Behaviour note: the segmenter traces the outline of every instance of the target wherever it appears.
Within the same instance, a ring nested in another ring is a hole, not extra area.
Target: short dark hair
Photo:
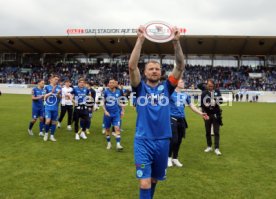
[[[40,79],[36,82],[39,83],[43,81],[45,80],[42,79]]]
[[[207,81],[207,85],[209,82],[212,83],[214,86],[215,84],[215,83],[213,79],[208,79]]]
[[[53,78],[57,78],[55,77],[59,78],[59,76],[55,74],[54,73],[51,77],[51,79]]]
[[[88,85],[92,87],[94,84],[93,82],[87,82]]]

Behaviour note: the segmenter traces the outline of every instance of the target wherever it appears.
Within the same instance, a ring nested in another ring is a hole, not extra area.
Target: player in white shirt
[[[67,125],[67,130],[71,131],[72,129],[71,124],[72,124],[73,106],[72,97],[73,97],[71,93],[73,89],[74,88],[70,87],[71,85],[71,84],[70,80],[67,80],[63,83],[65,84],[63,88],[62,89],[61,109],[60,116],[58,120],[58,128],[62,127],[61,126],[61,123],[67,111],[68,116]]]

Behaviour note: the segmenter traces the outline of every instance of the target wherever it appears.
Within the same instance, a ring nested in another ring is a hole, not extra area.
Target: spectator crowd
[[[105,84],[105,81],[112,77],[117,79],[121,84],[127,86],[130,84],[129,79],[128,69],[127,65],[122,63],[112,64],[108,63],[100,64],[65,64],[60,63],[56,64],[46,64],[42,66],[36,65],[12,66],[4,64],[0,65],[0,83],[17,84],[35,84],[40,79],[47,80],[51,74],[58,74],[61,80],[69,79],[73,81],[73,84],[76,84],[78,79],[82,77],[89,81],[93,81],[97,85],[101,86]],[[215,79],[216,86],[222,89],[231,90],[244,89],[264,91],[276,91],[276,67],[266,67],[262,66],[256,67],[245,66],[237,67],[223,67],[215,66],[217,67],[196,65],[186,65],[186,69],[184,74],[185,88],[196,89],[197,85],[205,81],[209,78]],[[172,70],[173,66],[164,64],[162,68],[164,76],[168,71]],[[262,78],[251,78],[249,73],[258,73],[262,74]]]

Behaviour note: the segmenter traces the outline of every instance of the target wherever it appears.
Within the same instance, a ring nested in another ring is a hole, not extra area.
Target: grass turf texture
[[[56,136],[57,142],[44,142],[38,135],[38,122],[34,127],[35,136],[31,137],[27,132],[28,124],[31,118],[31,100],[29,95],[5,95],[0,96],[0,129],[1,133],[0,146],[0,199],[21,198],[34,198],[38,199],[53,198],[86,198],[121,199],[138,198],[138,183],[135,177],[135,169],[133,161],[133,140],[136,114],[132,107],[128,107],[123,122],[122,144],[125,148],[123,152],[115,152],[115,140],[112,136],[113,149],[108,152],[106,148],[105,137],[101,134],[102,110],[95,113],[92,122],[91,135],[88,135],[88,140],[75,141],[73,132],[67,132],[65,120],[61,129],[57,129]],[[159,199],[202,198],[238,198],[261,198],[265,199],[276,198],[276,137],[275,116],[276,104],[252,103],[234,103],[232,107],[223,107],[223,117],[224,125],[221,130],[221,150],[224,156],[218,157],[212,152],[208,154],[202,152],[206,146],[203,122],[200,118],[189,110],[186,110],[189,127],[186,138],[183,142],[180,151],[180,161],[184,164],[184,168],[169,168],[167,173],[168,179],[158,184],[156,191],[155,198]]]

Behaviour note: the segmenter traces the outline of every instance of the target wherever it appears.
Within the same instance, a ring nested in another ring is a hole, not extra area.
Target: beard
[[[158,83],[160,80],[160,78],[156,79],[146,79],[151,83]]]

